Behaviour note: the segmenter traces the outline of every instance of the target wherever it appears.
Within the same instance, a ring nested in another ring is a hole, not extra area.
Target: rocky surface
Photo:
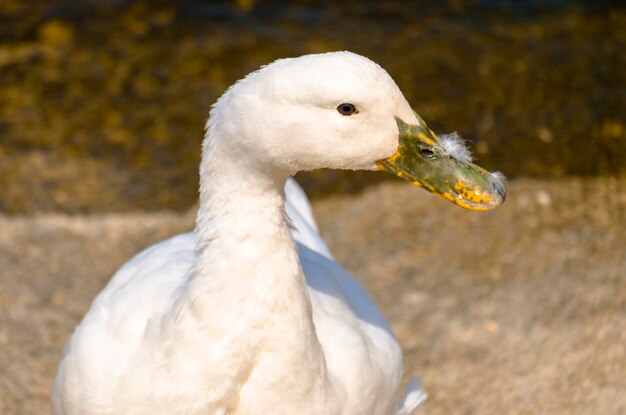
[[[431,397],[418,413],[429,414],[625,414],[626,404],[626,180],[609,179],[551,181],[516,181],[510,184],[509,201],[491,213],[475,213],[462,210],[403,183],[384,183],[352,196],[335,196],[314,202],[321,231],[336,257],[364,283],[384,312],[405,348],[407,372],[419,374]],[[49,414],[49,389],[62,346],[95,295],[116,269],[140,249],[168,236],[192,228],[194,211],[185,214],[165,213],[108,214],[97,216],[69,216],[54,214],[20,217],[0,217],[0,413],[4,415]]]

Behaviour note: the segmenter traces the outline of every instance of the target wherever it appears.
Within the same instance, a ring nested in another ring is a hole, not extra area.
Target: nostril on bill
[[[495,182],[491,184],[496,193],[501,197],[502,201],[503,204],[506,199],[507,194],[505,186],[503,184],[496,182]]]

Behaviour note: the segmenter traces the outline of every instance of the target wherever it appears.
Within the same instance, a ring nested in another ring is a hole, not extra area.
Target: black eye
[[[342,103],[337,107],[337,111],[341,114],[345,116],[349,116],[357,112],[356,108],[353,104],[347,103]]]
[[[422,156],[426,158],[433,158],[435,155],[434,151],[432,149],[428,148],[421,148],[419,151]]]

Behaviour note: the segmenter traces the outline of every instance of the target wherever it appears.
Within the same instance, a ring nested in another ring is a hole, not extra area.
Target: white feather
[[[501,185],[505,185],[507,180],[503,173],[502,173],[498,171],[494,171],[496,172],[492,172],[491,175],[495,183],[497,183]]]
[[[439,146],[443,154],[453,158],[461,162],[468,163],[472,162],[472,155],[465,142],[456,132],[452,132],[452,133],[439,136]]]

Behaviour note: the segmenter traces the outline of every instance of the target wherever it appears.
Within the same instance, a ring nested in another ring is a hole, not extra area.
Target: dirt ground
[[[314,206],[321,230],[336,257],[366,285],[390,321],[405,350],[407,372],[419,374],[430,396],[418,414],[626,414],[626,179],[569,179],[554,181],[515,181],[510,184],[509,201],[497,210],[486,214],[464,211],[402,182],[383,183],[356,195],[331,197],[316,201]],[[68,216],[57,214],[0,218],[0,415],[48,414],[49,390],[63,344],[111,273],[144,246],[193,227],[193,211],[184,214],[170,213],[109,214],[94,216]]]

